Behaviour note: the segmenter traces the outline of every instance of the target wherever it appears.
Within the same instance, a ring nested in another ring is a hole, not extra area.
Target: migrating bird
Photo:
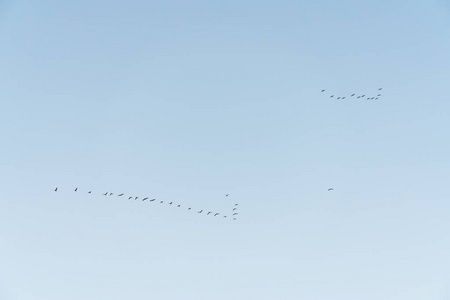
[[[338,99],[342,98],[340,97],[336,98]]]
[[[354,92],[351,96],[351,97],[355,96],[355,94]]]
[[[238,204],[235,204],[235,206],[238,206]]]
[[[322,92],[326,91],[324,90],[324,89],[320,91]]]
[[[128,199],[130,199],[128,200],[132,199],[131,195]]]
[[[148,197],[147,197],[142,200],[143,201],[144,201],[148,199]]]
[[[191,210],[190,206],[188,209],[189,210]]]
[[[238,213],[233,213],[233,215],[238,215]]]
[[[137,198],[139,197],[135,197],[135,200],[139,199]]]
[[[233,220],[236,220],[236,218],[233,218]]]
[[[123,196],[125,194],[123,193],[122,193],[117,196]]]
[[[333,188],[329,188],[328,191],[333,191],[335,189]]]
[[[380,90],[382,90],[382,88],[377,89]]]
[[[233,208],[233,211],[237,210],[237,208]]]
[[[360,96],[363,97],[365,97],[365,95]]]
[[[77,187],[74,191],[76,192],[78,188]]]
[[[93,192],[91,191],[87,192],[90,194]]]
[[[170,202],[169,205],[172,205],[173,202]]]
[[[345,99],[345,97],[341,98],[344,99]]]
[[[228,216],[223,216],[223,218],[226,218]]]
[[[56,187],[54,191],[56,192],[58,188]]]
[[[162,203],[163,203],[163,201],[159,202]]]
[[[177,205],[177,207],[180,207],[180,205]]]
[[[208,215],[213,212],[208,212],[207,215]]]
[[[216,213],[216,214],[213,215],[215,216],[220,215],[218,214],[220,213]]]
[[[381,96],[381,94],[376,95],[379,96]]]
[[[203,211],[204,210],[200,210],[199,212],[198,210],[198,213],[202,213]]]
[[[150,202],[157,200],[155,199],[151,199]]]
[[[108,193],[107,191],[105,194],[102,194],[106,196]]]
[[[334,96],[335,95],[331,95],[330,98],[333,98]]]
[[[230,194],[225,194],[226,197],[230,196],[228,195]]]
[[[114,194],[112,193],[111,192],[109,196],[112,196]]]

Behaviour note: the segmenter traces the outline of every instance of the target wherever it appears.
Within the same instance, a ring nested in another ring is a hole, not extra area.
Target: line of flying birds
[[[334,94],[330,95],[330,98],[334,98],[338,100],[343,100],[347,98],[345,97],[356,99],[363,99],[365,98],[367,100],[379,100],[377,99],[381,98],[382,94],[381,95],[382,88],[378,88],[378,92],[376,96],[368,96],[365,94],[363,94],[357,95],[357,93],[353,93],[349,95],[345,96],[335,96]],[[321,93],[323,93],[327,90],[323,89],[322,88]]]
[[[232,210],[231,216],[233,220],[237,220],[238,212],[238,204],[237,202],[234,206]],[[197,212],[198,214],[202,214],[204,211],[206,215],[211,215],[215,217],[220,215],[221,214],[217,212],[207,211],[202,209]],[[146,198],[142,198],[142,201],[147,201],[152,202],[156,201],[156,198],[151,199],[148,197],[144,197]],[[132,199],[136,200],[141,199],[141,198],[134,196],[128,196],[128,200],[132,200]],[[101,195],[105,196],[112,196],[115,194],[110,192],[107,192]],[[125,193],[121,193],[116,196],[121,197],[125,196]],[[174,205],[173,201],[169,202],[165,201],[170,205]],[[181,204],[175,204],[177,208],[181,208]],[[78,187],[72,191],[77,192],[78,191]],[[187,207],[187,210],[192,210],[192,207]],[[54,191],[56,192],[58,191],[58,187],[56,187]],[[164,201],[159,201],[160,205],[164,203]],[[228,216],[223,214],[223,218],[227,218]],[[87,194],[92,194],[92,191],[88,191]],[[225,194],[225,198],[229,196],[229,194]]]

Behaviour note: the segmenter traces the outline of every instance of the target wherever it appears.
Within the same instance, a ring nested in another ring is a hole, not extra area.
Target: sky
[[[269,300],[273,299],[346,300],[419,300],[450,299],[450,241],[448,237],[450,205],[450,138],[448,89],[450,80],[450,4],[444,0],[240,1],[105,1],[101,0],[55,1],[0,0],[0,300],[91,300],[156,299],[181,300]],[[380,100],[356,100],[348,96],[353,93],[372,95],[382,88]],[[238,219],[224,218],[238,203]],[[221,213],[218,217],[197,213],[200,209]],[[332,95],[348,95],[344,101],[328,97]],[[143,197],[157,198],[153,203],[140,201]],[[130,201],[126,196],[141,197]]]

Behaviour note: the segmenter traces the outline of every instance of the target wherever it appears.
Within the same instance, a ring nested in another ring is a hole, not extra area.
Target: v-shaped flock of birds
[[[174,204],[172,200],[171,202],[165,201],[167,202],[161,201],[157,201],[156,198],[150,199],[150,197],[146,197],[142,198],[135,196],[133,196],[125,195],[125,193],[121,193],[116,195],[117,197],[121,197],[128,198],[128,200],[139,200],[151,202],[159,202],[159,204],[168,203],[166,204],[173,206],[173,207],[182,208],[181,204]],[[222,215],[218,212],[203,210],[205,209],[201,209],[197,211],[198,214],[202,214],[209,215],[216,217],[220,215],[224,218],[228,218],[228,215]],[[238,203],[235,203],[233,208],[229,215],[233,220],[237,220],[238,214],[239,216],[238,209]],[[103,193],[100,195],[107,196],[113,196],[116,194],[109,192],[105,192],[107,193]],[[194,210],[189,206],[185,208],[189,211],[196,211]],[[57,187],[53,190],[58,193],[58,187]],[[78,192],[78,187],[73,190],[74,192]],[[88,191],[87,194],[92,194],[92,191]],[[229,196],[229,194],[225,194],[225,198]]]
[[[361,94],[353,93],[349,95],[340,95],[340,96],[332,94],[329,97],[329,98],[333,98],[337,100],[353,99],[370,100],[377,100],[381,98],[382,97],[381,90],[382,92],[382,88],[378,88],[378,90],[377,94],[372,96],[368,96],[365,94]],[[320,92],[323,93],[327,91],[324,89]]]

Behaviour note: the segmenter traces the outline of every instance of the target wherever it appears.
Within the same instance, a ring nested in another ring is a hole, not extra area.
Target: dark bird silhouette
[[[226,214],[224,217],[223,215],[223,218],[227,218]]]
[[[360,96],[363,97],[365,97],[365,95]]]
[[[376,97],[375,100],[378,100],[380,98]]]
[[[148,199],[148,197],[147,197],[142,200],[143,201],[144,201]]]
[[[359,99],[361,97],[359,96],[356,98]]]
[[[326,91],[324,90],[324,89],[320,91],[322,92]]]
[[[237,208],[233,208],[233,211],[237,210]]]
[[[333,188],[329,188],[328,191],[333,191],[335,189]]]
[[[338,99],[342,98],[340,97],[336,98]]]
[[[133,197],[130,196],[128,199],[132,199]]]
[[[345,97],[341,98],[344,99],[345,99]]]
[[[330,98],[333,98],[334,96],[335,95],[331,95]]]
[[[233,218],[233,220],[236,220],[236,218]]]
[[[233,215],[238,215],[238,213],[233,213]]]
[[[355,96],[355,94],[354,92],[351,96],[351,97]]]
[[[155,199],[151,199],[150,202],[157,200]]]
[[[107,191],[105,194],[102,194],[106,196],[108,193]]]
[[[170,202],[169,205],[172,205],[173,202]]]
[[[90,194],[93,192],[91,191],[87,192]]]
[[[382,90],[382,88],[377,89],[380,90]]]
[[[238,206],[238,204],[235,204],[235,206]]]
[[[58,190],[57,186],[54,191],[56,192]]]
[[[123,193],[122,193],[117,196],[123,196],[125,194]]]
[[[189,210],[191,210],[190,206],[188,209]]]
[[[109,196],[112,196],[113,194],[114,193],[110,193]]]
[[[228,194],[224,195],[227,197],[230,195]]]
[[[160,201],[160,203],[163,203],[163,201]]]
[[[177,205],[177,207],[180,207],[182,205]]]
[[[207,215],[208,215],[213,212],[208,212]]]
[[[204,210],[200,210],[199,212],[198,210],[198,213],[202,213],[203,211]]]
[[[220,215],[218,214],[220,213],[216,213],[216,214],[213,215],[215,216]]]
[[[139,199],[137,198],[139,197],[135,197],[135,200]]]
[[[77,187],[74,191],[76,192],[78,188]]]
[[[381,96],[381,94],[376,95],[379,96]]]

